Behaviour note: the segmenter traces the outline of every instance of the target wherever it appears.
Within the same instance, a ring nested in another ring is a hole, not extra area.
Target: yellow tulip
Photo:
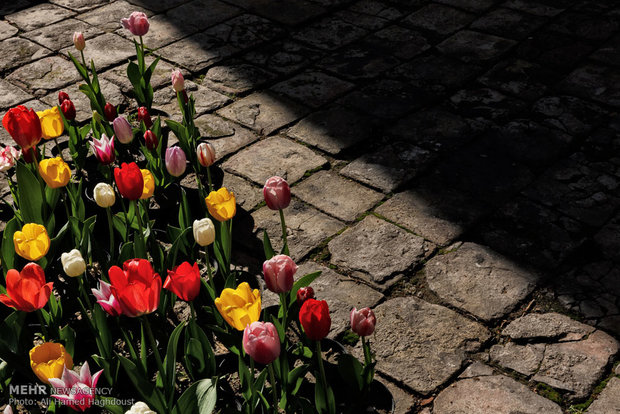
[[[140,199],[146,199],[150,198],[153,194],[155,189],[155,183],[154,178],[152,174],[149,170],[145,169],[141,169],[143,180],[143,191]]]
[[[215,299],[215,305],[222,316],[231,326],[240,331],[244,330],[246,326],[259,320],[261,309],[261,297],[258,289],[252,290],[247,282],[243,282],[235,289],[225,288],[219,297]]]
[[[236,203],[234,193],[229,192],[224,186],[217,191],[212,191],[205,199],[208,210],[212,217],[221,222],[229,220],[236,214]]]
[[[50,247],[50,239],[44,226],[34,223],[28,223],[23,226],[22,231],[16,231],[13,236],[15,251],[18,255],[30,261],[37,261],[47,254]]]
[[[73,361],[71,356],[66,350],[62,344],[49,342],[36,346],[30,350],[30,364],[33,371],[38,378],[44,383],[49,384],[49,378],[61,378],[65,365],[69,370],[73,368]]]
[[[57,188],[66,186],[70,180],[71,172],[70,167],[59,157],[46,159],[40,161],[38,170],[40,175],[50,188]]]
[[[55,106],[51,108],[44,111],[38,111],[37,114],[40,120],[42,133],[43,138],[48,139],[55,138],[59,136],[63,133],[64,129],[64,125],[60,113],[58,106]]]

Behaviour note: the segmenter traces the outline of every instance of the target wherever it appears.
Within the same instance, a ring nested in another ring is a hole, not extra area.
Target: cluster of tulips
[[[263,275],[266,288],[279,296],[279,306],[263,309],[260,291],[240,279],[241,273],[231,264],[232,222],[237,210],[234,194],[224,187],[214,190],[209,168],[217,161],[213,145],[202,140],[194,123],[194,97],[187,95],[181,71],[173,70],[171,80],[184,121],[164,121],[180,144],[163,149],[167,132],[159,119],[150,118],[153,90],[149,82],[158,59],[146,67],[143,38],[150,26],[145,14],[135,12],[121,24],[140,39],[135,42],[138,63],[129,62],[127,70],[138,106],[137,113],[124,118],[102,95],[94,62],[86,63],[83,52],[87,44],[82,33],[74,33],[74,44],[82,59],[69,55],[84,81],[79,89],[89,98],[93,114],[89,123],[77,124],[75,106],[68,94],[59,92],[59,105],[39,113],[20,105],[4,114],[2,124],[20,148],[9,146],[0,150],[0,170],[5,172],[14,200],[5,203],[15,213],[4,229],[0,251],[6,287],[0,286],[0,302],[11,311],[1,324],[0,357],[0,390],[7,397],[7,386],[13,377],[23,381],[34,376],[49,386],[52,398],[48,412],[69,408],[81,412],[98,405],[113,413],[212,413],[226,373],[218,372],[214,344],[216,340],[228,349],[225,359],[233,360],[240,383],[235,410],[246,413],[271,412],[336,413],[338,403],[325,370],[321,343],[331,330],[331,319],[327,301],[316,299],[311,284],[321,272],[295,277],[298,267],[289,256],[284,211],[292,199],[287,181],[275,176],[266,181],[262,194],[268,207],[279,212],[282,226],[282,249],[277,255],[265,231]],[[372,309],[351,310],[351,331],[362,338],[363,364],[347,353],[338,359],[338,367],[362,403],[373,380],[375,362],[366,338],[373,333],[376,321]],[[162,212],[163,226],[157,227],[150,201],[158,189],[177,188],[180,195],[173,206]],[[198,200],[205,200],[195,205],[175,180],[184,175],[189,164],[196,177]],[[125,406],[108,393],[99,396],[100,379],[121,395],[139,395],[142,401]],[[171,315],[182,300],[192,315],[171,324]],[[67,159],[57,140],[64,132],[69,136]],[[314,378],[313,401],[307,394],[309,374]],[[41,139],[55,141],[49,158]],[[85,359],[78,371],[74,371],[74,358]],[[143,169],[135,161],[135,153],[141,154]],[[90,156],[98,160],[85,170]],[[101,215],[108,226],[96,226]],[[100,368],[92,375],[88,362]],[[190,378],[191,385],[181,383],[180,377]],[[118,388],[130,383],[134,389]]]

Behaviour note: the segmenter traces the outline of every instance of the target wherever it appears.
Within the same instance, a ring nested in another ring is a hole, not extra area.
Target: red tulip
[[[309,299],[313,299],[315,297],[315,293],[312,287],[303,287],[299,289],[298,290],[296,295],[297,297],[297,303],[301,305],[302,304],[307,300]]]
[[[111,284],[110,290],[119,303],[123,314],[130,317],[137,317],[154,312],[158,307],[162,283],[161,278],[153,269],[150,262],[144,259],[131,259],[123,263],[123,269],[117,266],[113,266],[109,269],[108,274]]]
[[[350,318],[351,330],[355,333],[360,336],[369,336],[374,332],[376,323],[376,318],[374,313],[369,307],[358,310],[355,308],[351,309]]]
[[[277,255],[263,263],[263,272],[266,285],[269,290],[275,293],[283,293],[291,290],[294,282],[294,275],[299,267],[294,262],[288,255]]]
[[[327,302],[322,300],[308,299],[303,304],[299,313],[299,318],[302,326],[307,337],[312,340],[321,340],[328,335],[331,325],[331,319]]]
[[[175,267],[172,271],[168,270],[168,276],[164,283],[163,287],[168,290],[176,294],[178,297],[187,302],[192,301],[198,296],[200,289],[201,281],[200,271],[196,262],[193,266],[188,262],[184,262],[180,265]]]
[[[47,304],[53,288],[53,282],[45,283],[45,276],[42,266],[32,262],[25,265],[20,274],[16,269],[11,269],[7,272],[6,281],[6,289],[8,294],[0,294],[0,302],[8,306],[24,312],[31,312],[42,308]]]
[[[148,130],[153,124],[149,113],[147,108],[145,107],[140,107],[138,110],[137,116],[138,120],[144,122],[145,125]]]
[[[261,322],[257,321],[250,324],[245,327],[242,342],[245,352],[253,358],[258,363],[266,365],[274,361],[281,353],[280,340],[277,330],[273,324],[269,322]]]
[[[280,210],[286,208],[290,204],[291,196],[289,185],[282,177],[275,176],[268,179],[265,184],[263,190],[264,198],[268,207],[273,210]]]
[[[76,115],[76,111],[75,107],[73,103],[70,99],[66,98],[61,104],[60,107],[63,114],[65,118],[66,119],[70,121],[75,119]]]
[[[147,148],[151,150],[155,149],[158,145],[158,139],[156,135],[150,130],[147,130],[144,134],[145,143]]]
[[[3,126],[16,143],[23,149],[25,155],[31,147],[32,148],[38,144],[42,137],[41,123],[37,114],[33,109],[27,109],[24,105],[20,105],[10,109],[4,116],[2,122]]]
[[[112,123],[117,116],[117,111],[115,106],[108,102],[105,106],[104,109],[104,115],[107,121]]]
[[[130,200],[135,200],[139,199],[143,192],[144,181],[143,180],[143,176],[138,165],[134,162],[128,163],[122,163],[121,168],[115,168],[114,171],[115,181],[121,195]]]
[[[59,105],[62,105],[63,102],[70,99],[69,95],[67,93],[63,91],[59,91],[58,95],[58,99]]]

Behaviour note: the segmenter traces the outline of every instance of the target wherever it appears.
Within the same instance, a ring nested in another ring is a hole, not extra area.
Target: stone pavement
[[[247,248],[245,257],[260,257],[262,229],[278,235],[278,217],[261,203],[260,188],[272,174],[287,178],[295,199],[286,211],[292,256],[307,269],[324,269],[317,291],[334,307],[333,338],[343,334],[350,306],[373,306],[379,323],[373,341],[380,377],[394,393],[398,413],[620,413],[620,368],[614,367],[620,334],[620,176],[620,5],[609,0],[86,0],[14,0],[0,5],[0,111],[21,103],[39,110],[55,103],[58,89],[69,91],[83,119],[88,118],[88,103],[77,91],[77,74],[67,59],[73,31],[84,31],[87,41],[86,55],[97,62],[106,99],[128,111],[136,110],[123,69],[135,52],[128,32],[120,28],[119,19],[138,9],[149,14],[152,26],[144,41],[162,60],[154,76],[155,104],[168,117],[178,117],[168,80],[171,67],[182,67],[198,103],[197,125],[216,146],[224,184],[233,189],[240,203],[237,229],[253,229],[253,234],[239,234],[236,239]],[[0,130],[2,143],[10,142],[5,132]]]

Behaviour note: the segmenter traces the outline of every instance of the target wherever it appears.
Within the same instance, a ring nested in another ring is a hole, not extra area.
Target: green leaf
[[[349,354],[341,354],[338,358],[338,369],[341,376],[343,380],[352,386],[357,391],[362,391],[364,383],[362,377],[363,366],[355,357]]]
[[[131,361],[125,357],[119,354],[117,354],[118,359],[126,372],[130,380],[138,392],[150,406],[160,413],[165,413],[169,411],[166,408],[163,395],[148,379],[144,371],[143,371]]]
[[[87,71],[85,67],[69,52],[68,54],[73,63],[80,75],[84,81],[89,82],[89,79]]]
[[[173,395],[175,386],[176,376],[176,358],[179,338],[186,325],[184,321],[175,328],[170,336],[168,343],[166,356],[164,362],[164,376],[167,380],[169,384],[165,384],[165,388],[168,392],[169,399]]]
[[[97,330],[97,332],[101,340],[102,346],[105,348],[99,350],[101,354],[105,356],[112,355],[113,340],[109,330],[105,311],[97,303],[93,309],[93,320]]]
[[[13,239],[13,235],[15,231],[19,230],[19,224],[16,217],[12,217],[7,223],[5,228],[3,232],[2,240],[2,244],[0,249],[1,253],[1,259],[3,270],[4,277],[6,274],[10,269],[14,268],[15,252],[14,244]]]
[[[250,401],[252,395],[253,389],[253,380],[252,375],[244,360],[243,356],[239,355],[238,358],[238,372],[241,385],[241,392],[244,397],[245,401]]]
[[[215,355],[208,337],[202,329],[195,321],[195,319],[191,319],[189,323],[189,329],[186,334],[186,355],[185,353],[187,367],[193,371],[194,375],[202,378],[206,377],[210,377],[216,374],[216,366]]]
[[[178,252],[179,248],[184,245],[184,239],[188,233],[190,233],[192,229],[190,226],[181,233],[173,243],[168,253],[168,259],[167,268],[171,269],[175,266]]]
[[[311,366],[307,364],[305,364],[297,367],[292,370],[288,373],[288,379],[287,384],[296,384],[291,393],[293,396],[297,393],[303,381],[305,375],[308,371]]]
[[[70,355],[74,356],[76,334],[73,328],[67,325],[60,329],[59,334],[61,340],[64,341],[64,345],[67,351]]]
[[[142,365],[142,370],[143,368],[144,372],[148,372],[147,359],[147,346],[143,324],[141,324],[141,330],[140,351],[140,361]],[[154,352],[159,352],[156,350],[154,350]]]
[[[186,414],[190,413],[201,414],[210,414],[214,411],[217,400],[217,388],[215,383],[210,379],[204,379],[191,385],[181,396],[178,401],[171,414]]]
[[[120,263],[122,263],[135,257],[134,254],[134,246],[133,242],[126,242],[122,246],[118,261]]]
[[[266,230],[265,229],[263,236],[263,244],[266,260],[268,260],[275,256],[275,253],[271,243],[270,239]]]
[[[150,84],[150,80],[158,63],[160,59],[158,56],[151,64],[145,72],[144,74],[144,78],[145,84],[149,85]]]
[[[187,228],[191,226],[191,220],[192,218],[185,190],[181,188],[181,202],[178,215],[179,225],[182,228]]]
[[[43,198],[42,189],[40,183],[37,178],[25,164],[18,162],[16,168],[20,204],[19,206],[24,222],[29,223],[34,223],[43,224],[42,214]]]

